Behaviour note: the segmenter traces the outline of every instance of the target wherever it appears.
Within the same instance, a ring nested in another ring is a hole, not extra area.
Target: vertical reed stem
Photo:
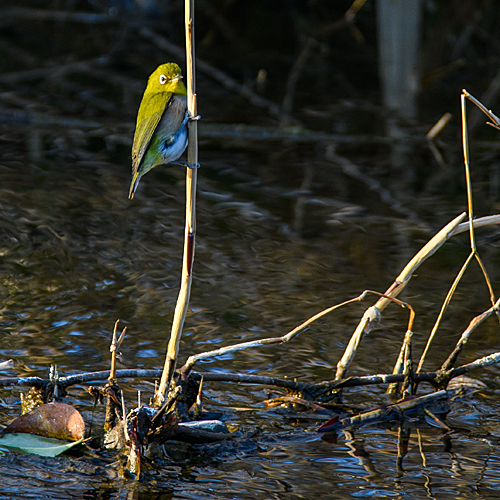
[[[192,270],[194,258],[196,223],[196,198],[197,168],[187,168],[186,177],[186,219],[182,274],[181,279],[181,285],[175,309],[170,339],[168,345],[165,363],[159,387],[155,396],[155,403],[160,406],[163,402],[175,370],[178,354],[180,340],[189,302],[192,279]],[[194,25],[194,0],[185,0],[186,59],[186,78],[188,111],[191,117],[197,117],[197,105],[195,87]],[[193,166],[198,165],[197,120],[188,121],[188,139],[187,160],[188,164]]]
[[[466,103],[466,97],[463,93],[461,97],[462,131],[463,152],[466,180],[468,209],[469,223],[469,228],[471,249],[475,254],[476,250],[473,222],[473,208],[472,185],[470,176],[469,155],[469,150],[467,126]]]

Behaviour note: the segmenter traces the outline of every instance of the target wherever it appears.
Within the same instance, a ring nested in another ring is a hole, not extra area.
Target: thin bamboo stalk
[[[416,372],[419,373],[422,368],[431,343],[433,340],[438,329],[445,312],[458,285],[468,267],[469,264],[476,252],[472,251],[456,277],[441,307],[440,312],[432,329],[425,347],[420,359]]]
[[[484,112],[486,109],[479,101],[463,90],[461,97],[462,127],[462,136],[464,160],[467,190],[468,210],[470,230],[470,236],[471,248],[481,269],[487,285],[490,295],[490,299],[493,306],[497,300],[489,277],[486,269],[477,251],[475,242],[473,218],[473,205],[472,186],[470,174],[469,149],[468,142],[467,114],[466,113],[466,98],[470,99],[475,104]],[[498,129],[498,118],[490,110],[485,112],[491,118],[494,123],[488,123]]]
[[[168,345],[165,363],[159,387],[155,395],[155,402],[158,407],[162,405],[176,366],[180,340],[189,302],[192,280],[192,270],[194,258],[196,223],[196,200],[197,168],[187,168],[186,177],[186,215],[185,234],[181,285],[175,310],[170,339]],[[194,0],[185,0],[185,7],[187,95],[188,111],[191,117],[197,117],[197,104],[195,88],[194,22]],[[188,125],[188,139],[187,160],[189,165],[194,166],[198,165],[197,120],[189,120]]]
[[[467,118],[466,99],[468,98],[484,112],[493,119],[497,118],[492,113],[487,111],[483,105],[464,90],[461,96],[462,136],[462,141],[466,182],[468,210],[468,221],[471,252],[454,281],[446,297],[436,321],[430,334],[424,350],[421,356],[417,369],[417,373],[421,371],[431,343],[434,338],[443,316],[460,281],[473,257],[475,257],[480,267],[489,291],[492,307],[494,308],[496,300],[492,285],[486,269],[477,251],[475,240],[472,184],[470,173],[470,161],[468,137]]]
[[[470,173],[469,160],[469,152],[467,128],[466,101],[466,96],[462,93],[461,98],[462,126],[462,138],[464,161],[466,179],[467,191],[468,212],[470,229],[470,236],[471,248],[475,253],[476,249],[473,226],[473,199],[472,194]]]

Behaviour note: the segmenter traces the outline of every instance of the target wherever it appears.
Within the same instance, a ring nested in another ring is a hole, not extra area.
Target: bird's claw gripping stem
[[[174,161],[172,162],[168,162],[171,164],[184,166],[191,169],[195,169],[200,168],[200,164],[198,162],[196,165],[192,165],[187,162],[178,161]]]

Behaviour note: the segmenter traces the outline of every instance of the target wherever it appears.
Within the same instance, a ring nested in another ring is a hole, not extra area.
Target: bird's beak
[[[183,78],[183,76],[181,75],[176,75],[173,79],[172,77],[172,81],[177,81]]]

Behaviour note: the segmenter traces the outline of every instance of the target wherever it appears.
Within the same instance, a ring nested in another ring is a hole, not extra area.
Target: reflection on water
[[[156,169],[144,180],[134,202],[127,201],[128,168],[107,161],[21,162],[4,153],[0,166],[0,232],[1,358],[16,360],[15,374],[45,375],[52,363],[64,374],[108,368],[110,335],[116,318],[128,326],[119,367],[161,368],[176,298],[180,272],[184,208],[183,172],[174,168]],[[477,376],[488,383],[490,390],[455,403],[449,418],[455,417],[457,431],[448,436],[434,427],[408,431],[406,452],[398,451],[398,427],[370,428],[323,437],[315,432],[318,419],[265,408],[262,401],[278,393],[274,389],[207,384],[205,407],[245,431],[257,428],[260,432],[238,443],[174,450],[170,459],[152,469],[143,483],[122,482],[112,456],[93,455],[52,460],[9,453],[0,460],[2,496],[59,498],[335,498],[358,497],[463,498],[496,496],[500,485],[495,367]],[[181,357],[235,342],[284,334],[316,312],[359,294],[365,287],[383,291],[429,236],[421,227],[397,219],[345,212],[331,203],[300,199],[299,211],[286,188],[259,192],[259,177],[253,170],[253,152],[225,152],[223,161],[242,166],[240,173],[224,167],[217,151],[207,151],[207,166],[200,170],[197,246],[192,300],[181,348]],[[352,306],[318,322],[290,344],[246,351],[201,364],[199,369],[295,377],[310,382],[332,379],[339,358],[367,303]],[[451,243],[422,268],[404,297],[416,308],[415,350],[420,351],[444,296],[469,249],[466,237]],[[407,312],[393,306],[384,315],[383,322],[363,341],[350,372],[362,374],[390,372],[406,328]],[[446,324],[427,365],[434,368],[442,361],[468,321],[488,307],[488,294],[479,276],[465,279],[475,292],[464,291],[453,300]],[[470,339],[464,362],[498,349],[498,325],[490,321]],[[345,402],[365,408],[386,402],[382,389],[346,390]],[[18,389],[2,392],[1,421],[13,418],[19,409]],[[80,386],[71,389],[70,398],[91,419],[92,401]],[[124,386],[128,398],[134,401],[136,388],[150,396],[151,384],[130,380]],[[489,266],[499,262],[493,248],[482,255]],[[446,207],[439,221],[444,224],[457,213]],[[491,278],[498,281],[497,266]]]

